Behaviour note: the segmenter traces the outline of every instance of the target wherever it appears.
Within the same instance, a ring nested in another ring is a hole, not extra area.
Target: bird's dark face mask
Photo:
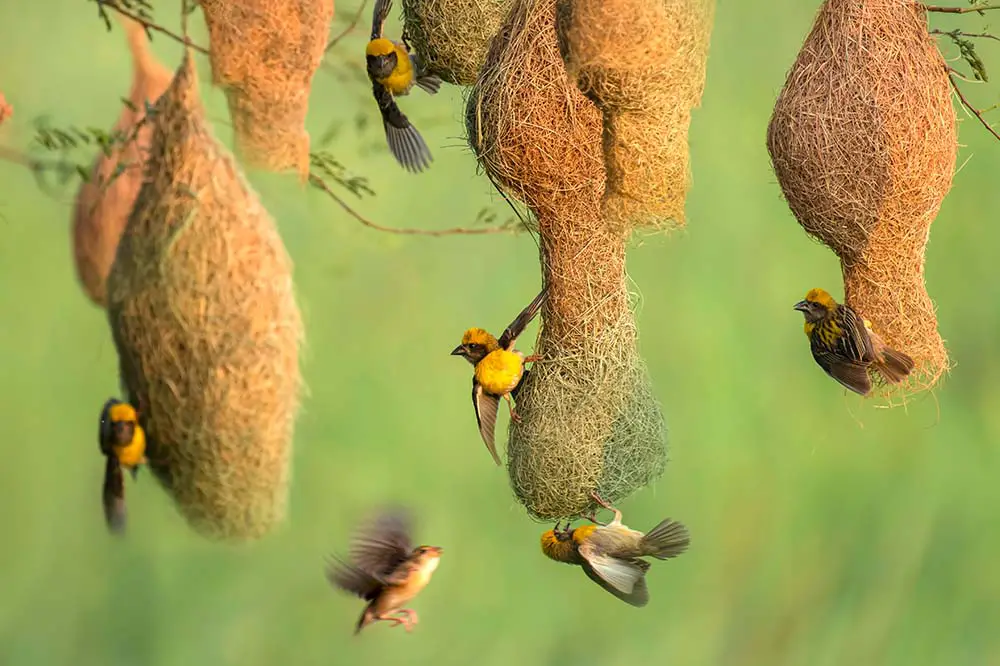
[[[135,430],[135,423],[128,421],[117,421],[112,423],[112,431],[115,442],[120,445],[124,445],[130,443],[133,438]]]
[[[373,79],[377,81],[383,80],[389,77],[397,66],[397,54],[395,52],[385,55],[372,55],[366,56],[368,74]]]
[[[815,323],[823,319],[827,312],[825,308],[821,304],[804,300],[794,304],[794,309],[802,312],[807,322]]]
[[[486,346],[475,343],[461,344],[452,351],[451,355],[461,356],[474,365],[483,359],[486,355]]]

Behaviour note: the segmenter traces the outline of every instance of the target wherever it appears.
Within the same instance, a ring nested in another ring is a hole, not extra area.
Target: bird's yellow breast
[[[115,447],[115,453],[121,465],[128,467],[134,467],[145,462],[145,449],[146,441],[144,431],[140,425],[136,424],[132,441],[127,445],[120,447]]]
[[[827,317],[814,326],[811,335],[816,337],[823,344],[830,347],[834,346],[839,339],[843,336],[843,331],[837,322],[834,317]]]
[[[489,354],[476,364],[474,371],[476,379],[488,393],[499,396],[505,395],[514,389],[520,380],[524,369],[522,356],[517,352],[498,349]]]
[[[389,76],[378,81],[382,85],[395,96],[406,95],[414,85],[414,69],[407,49],[402,45],[386,39],[378,39],[369,43],[369,52],[374,44],[378,43],[377,50],[385,52],[373,53],[369,55],[387,55],[394,52],[398,63]]]

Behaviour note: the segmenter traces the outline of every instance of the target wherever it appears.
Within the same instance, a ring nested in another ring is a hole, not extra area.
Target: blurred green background
[[[103,468],[95,440],[100,405],[117,392],[116,359],[105,319],[75,284],[68,233],[73,184],[56,197],[44,194],[24,168],[0,162],[0,346],[3,356],[0,485],[0,663],[13,666],[76,665],[468,664],[887,665],[1000,665],[1000,522],[1000,382],[1000,282],[996,274],[999,144],[961,110],[961,170],[932,230],[925,275],[956,368],[938,389],[901,409],[883,410],[845,393],[812,363],[793,303],[815,285],[843,295],[836,257],[803,234],[782,201],[763,142],[771,107],[819,4],[780,0],[768,3],[723,2],[717,12],[705,96],[690,129],[694,176],[687,231],[645,240],[631,251],[629,271],[640,294],[641,344],[669,422],[671,461],[662,480],[622,504],[627,524],[645,530],[667,515],[684,521],[693,533],[690,552],[649,572],[652,603],[639,611],[614,600],[576,569],[546,560],[538,550],[540,526],[527,518],[478,438],[468,395],[469,366],[448,354],[468,325],[500,330],[539,288],[537,249],[530,235],[402,237],[365,229],[317,191],[304,192],[281,178],[252,175],[292,254],[309,338],[303,369],[311,391],[296,432],[290,521],[270,538],[243,548],[210,543],[193,534],[149,475],[128,487],[132,531],[124,542],[107,536],[98,500]],[[507,216],[462,140],[462,91],[448,86],[435,98],[416,93],[402,103],[436,154],[432,171],[415,177],[398,168],[386,151],[366,84],[323,71],[316,76],[308,127],[317,143],[334,126],[330,149],[352,170],[368,177],[377,195],[355,205],[379,224],[432,228],[472,224],[483,207]],[[25,149],[39,114],[58,125],[111,126],[129,89],[131,66],[121,28],[107,34],[92,2],[57,0],[0,7],[0,89],[15,108],[15,118],[0,130],[0,144]],[[412,635],[380,625],[350,637],[363,603],[329,589],[323,575],[324,555],[343,546],[359,515],[390,499],[405,502],[419,514],[418,538],[447,550],[432,583],[414,604],[423,621]],[[335,73],[360,64],[369,10],[358,27],[328,59]],[[198,57],[207,102],[219,136],[230,142],[223,96],[208,86],[208,62]],[[180,47],[159,36],[154,49],[170,65],[179,63]],[[987,18],[937,19],[935,25],[981,30]],[[985,107],[997,99],[997,87],[967,86]],[[156,9],[162,23],[177,28],[176,2]],[[345,27],[357,4],[340,5],[333,33]],[[980,54],[1000,71],[1000,49],[981,44]],[[199,14],[191,35],[207,44]],[[530,350],[534,324],[520,346]]]

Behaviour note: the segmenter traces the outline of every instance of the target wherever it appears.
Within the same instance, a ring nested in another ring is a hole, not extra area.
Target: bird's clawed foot
[[[520,423],[522,419],[517,413],[514,406],[513,402],[509,394],[504,396],[509,408],[511,420],[517,423]]]
[[[403,625],[405,629],[408,633],[412,631],[414,625],[416,625],[419,621],[417,613],[411,609],[404,608],[396,611],[390,616],[385,618],[386,620],[394,622],[393,626]],[[398,617],[399,614],[405,614],[405,617]]]
[[[613,512],[615,515],[613,522],[617,523],[621,521],[622,513],[600,497],[596,491],[591,491],[590,496],[597,504],[606,509]],[[590,516],[585,516],[590,520],[600,525],[605,525],[608,523],[602,523],[596,520],[595,512],[592,512]]]
[[[541,355],[535,354],[529,356],[524,359],[523,364],[533,363],[542,359]]]

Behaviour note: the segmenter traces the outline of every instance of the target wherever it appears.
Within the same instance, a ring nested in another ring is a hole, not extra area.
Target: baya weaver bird
[[[114,533],[122,533],[125,527],[126,513],[122,468],[128,469],[135,480],[140,465],[147,463],[145,431],[138,422],[139,412],[129,404],[111,397],[105,404],[101,412],[99,428],[99,444],[101,453],[106,457],[102,496],[105,519],[109,529]]]
[[[824,290],[815,287],[807,293],[805,299],[795,304],[794,308],[802,312],[805,319],[804,330],[810,341],[811,352],[816,362],[826,373],[848,389],[862,395],[868,395],[872,388],[869,370],[875,370],[890,384],[898,383],[907,377],[915,365],[912,358],[887,346],[873,330],[869,321],[863,319],[851,308],[845,304],[839,304]]]
[[[498,339],[484,329],[472,328],[465,331],[461,343],[450,353],[464,358],[474,366],[472,399],[480,434],[497,466],[502,464],[495,448],[495,425],[500,397],[507,401],[512,419],[519,420],[511,401],[511,395],[515,394],[527,372],[524,365],[540,359],[536,354],[526,358],[520,351],[513,348],[517,338],[538,313],[547,294],[548,284],[504,331]]]
[[[414,548],[411,540],[412,520],[408,512],[401,509],[385,510],[372,521],[363,525],[354,536],[350,549],[350,563],[334,557],[327,570],[328,580],[335,586],[368,602],[355,627],[355,635],[371,623],[378,621],[392,622],[394,626],[403,625],[408,633],[419,620],[416,611],[405,607],[428,583],[439,563],[443,549],[435,546],[421,545]]]
[[[429,166],[432,157],[421,135],[397,106],[394,97],[408,95],[414,84],[430,94],[437,93],[442,82],[438,76],[428,73],[417,54],[411,53],[404,34],[403,42],[395,42],[383,37],[383,26],[392,5],[392,0],[376,0],[374,10],[371,36],[366,48],[366,69],[373,86],[373,93],[381,115],[389,149],[397,161],[410,172],[418,172]]]
[[[556,561],[580,566],[591,580],[617,598],[633,606],[642,607],[649,602],[649,594],[645,579],[650,563],[640,558],[649,556],[661,560],[673,558],[686,551],[691,540],[685,525],[666,518],[646,534],[623,525],[621,512],[603,501],[595,492],[591,496],[602,506],[615,514],[611,523],[601,523],[592,515],[588,517],[596,524],[572,528],[568,525],[562,530],[558,524],[541,535],[541,549],[546,556]]]

